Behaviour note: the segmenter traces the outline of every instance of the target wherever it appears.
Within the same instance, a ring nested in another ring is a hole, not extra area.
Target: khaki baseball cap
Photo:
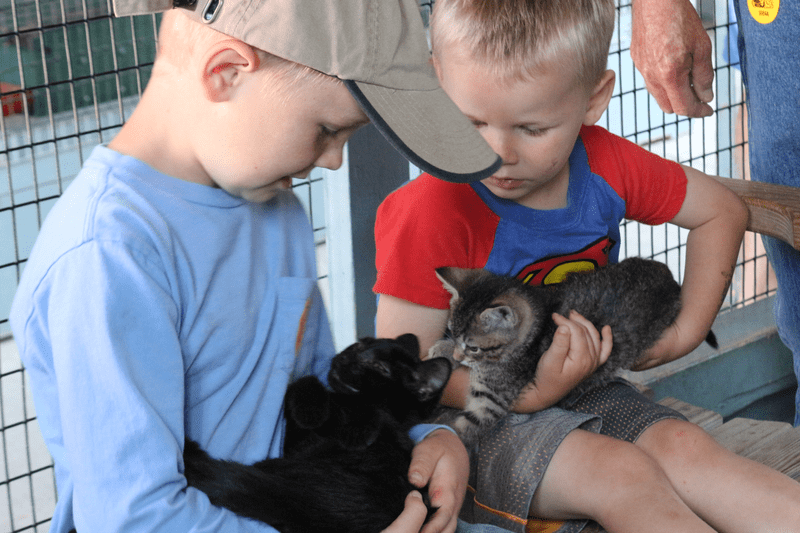
[[[431,64],[429,51],[417,0],[113,0],[115,16],[123,16],[159,12],[177,7],[185,9],[190,16],[225,34],[238,39],[264,51],[341,79],[373,123],[400,153],[421,169],[444,180],[455,182],[469,182],[491,176],[503,163],[485,142],[472,124],[441,89]]]

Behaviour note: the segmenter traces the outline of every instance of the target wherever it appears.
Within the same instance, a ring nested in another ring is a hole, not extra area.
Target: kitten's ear
[[[517,315],[511,307],[506,305],[494,307],[488,308],[481,312],[480,319],[483,326],[487,329],[509,329],[514,327],[518,324],[518,319]]]
[[[447,383],[451,373],[451,363],[442,357],[429,360],[423,361],[419,366],[415,372],[417,383],[416,396],[421,401],[427,401],[436,398],[441,394]]]
[[[441,267],[435,269],[435,273],[442,283],[445,289],[452,294],[454,299],[458,297],[458,292],[463,290],[473,284],[479,279],[488,273],[482,269],[467,269],[455,267]]]
[[[412,355],[413,355],[415,360],[419,358],[419,351],[420,353],[419,342],[417,336],[411,333],[407,333],[400,336],[395,339],[396,341]]]
[[[314,429],[319,427],[330,418],[330,393],[315,376],[306,376],[290,384],[285,395],[284,415],[287,420],[293,422],[299,427],[305,429]]]

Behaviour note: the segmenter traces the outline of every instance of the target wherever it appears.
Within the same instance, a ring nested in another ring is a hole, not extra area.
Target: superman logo
[[[515,277],[530,285],[547,285],[561,282],[569,273],[590,270],[607,265],[609,261],[609,253],[615,244],[614,240],[608,237],[603,237],[581,250],[574,253],[545,258],[529,265],[522,269]]]

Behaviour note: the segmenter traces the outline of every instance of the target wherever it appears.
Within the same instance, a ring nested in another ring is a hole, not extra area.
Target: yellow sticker
[[[779,10],[780,0],[748,0],[748,5],[750,13],[756,21],[762,24],[768,24],[774,21]]]

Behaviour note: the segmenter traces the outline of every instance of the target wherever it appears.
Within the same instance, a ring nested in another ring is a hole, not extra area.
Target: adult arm
[[[697,12],[689,0],[633,0],[631,57],[644,78],[647,88],[664,112],[693,117],[709,116],[714,112],[708,103],[713,99],[712,85],[714,74],[711,55],[712,48],[710,39]]]
[[[643,370],[677,359],[690,352],[703,342],[720,308],[731,281],[743,235],[747,225],[748,210],[736,194],[709,176],[691,167],[683,166],[687,179],[686,197],[680,210],[670,222],[690,230],[687,239],[685,275],[682,283],[681,296],[682,308],[674,324],[669,328],[636,369]]]

